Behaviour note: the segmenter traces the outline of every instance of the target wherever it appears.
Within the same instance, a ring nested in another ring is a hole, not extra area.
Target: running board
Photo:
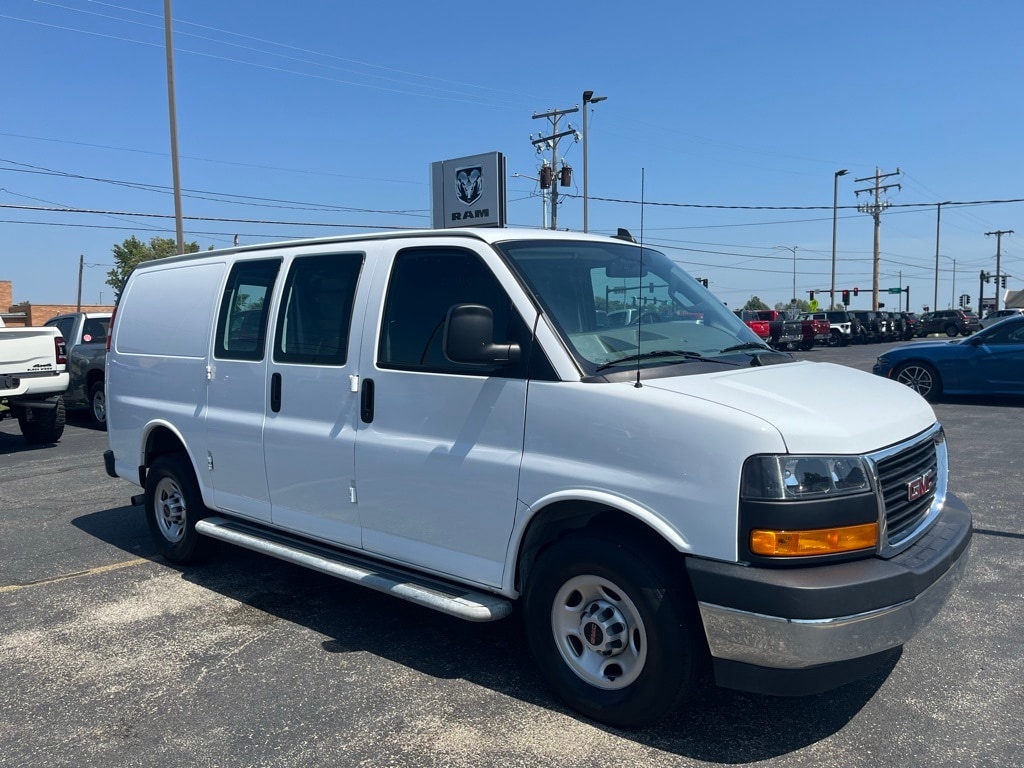
[[[347,581],[352,582],[461,619],[477,622],[495,621],[507,617],[511,612],[511,603],[507,599],[453,585],[380,564],[359,556],[338,551],[276,531],[272,531],[235,520],[219,517],[208,517],[198,521],[194,527],[198,533],[308,568]]]

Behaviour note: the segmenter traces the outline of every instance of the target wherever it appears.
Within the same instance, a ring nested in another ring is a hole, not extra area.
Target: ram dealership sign
[[[506,169],[504,155],[498,151],[483,154],[431,163],[432,218],[433,228],[482,227],[503,227],[506,221]]]

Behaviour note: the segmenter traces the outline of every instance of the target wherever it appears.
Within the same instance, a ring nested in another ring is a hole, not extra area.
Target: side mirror
[[[456,363],[483,365],[509,365],[518,362],[520,358],[520,348],[518,344],[494,344],[493,313],[489,307],[469,303],[451,306],[446,317],[443,341],[443,352],[447,360]]]

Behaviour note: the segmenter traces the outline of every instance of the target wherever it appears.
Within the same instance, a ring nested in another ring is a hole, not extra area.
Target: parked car
[[[876,312],[868,310],[854,310],[849,313],[858,321],[858,328],[853,340],[857,343],[877,343],[883,340],[883,322]]]
[[[981,394],[1024,395],[1024,315],[1017,315],[982,330],[966,339],[951,341],[917,342],[891,349],[879,356],[873,368],[873,372],[907,385],[929,400],[936,400],[944,394]]]
[[[734,313],[763,341],[767,344],[771,342],[771,330],[769,321],[760,319],[755,311],[745,310],[735,310]]]
[[[1024,309],[1018,308],[1008,308],[1004,309],[991,311],[983,318],[978,321],[981,328],[985,328],[1008,317],[1018,316],[1024,313]]]
[[[960,335],[967,336],[981,329],[977,316],[960,309],[948,309],[922,314],[920,326],[917,332],[917,336],[926,336],[935,333],[944,333],[951,338]]]
[[[63,394],[68,386],[69,378],[66,370],[67,356],[65,341],[56,327],[32,327],[12,328],[4,327],[0,332],[0,419],[11,417],[17,418],[23,436],[29,444],[56,443],[61,437],[65,427],[65,412]]]
[[[900,314],[904,321],[904,330],[902,340],[908,341],[918,335],[918,330],[920,326],[920,319],[914,312],[901,312]]]
[[[67,345],[67,369],[69,376],[69,384],[64,396],[65,407],[88,407],[93,425],[105,430],[106,412],[104,382],[106,347],[111,313],[77,313],[59,315],[47,321],[44,325],[58,328]]]
[[[769,322],[770,336],[768,343],[776,349],[784,351],[795,349],[802,343],[804,337],[802,323],[795,318],[791,319],[784,311],[774,310],[750,310],[755,319]]]
[[[828,345],[834,347],[847,346],[859,336],[860,323],[852,314],[844,310],[831,310],[823,313],[815,313],[823,315],[830,325],[830,333]]]
[[[802,340],[800,344],[800,349],[806,351],[811,349],[817,344],[828,344],[831,329],[829,321],[825,318],[824,313],[803,313],[798,315],[786,314],[791,319],[795,318],[800,321],[802,330]]]

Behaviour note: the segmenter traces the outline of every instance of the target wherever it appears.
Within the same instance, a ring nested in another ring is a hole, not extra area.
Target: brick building
[[[0,280],[0,316],[8,327],[36,327],[41,326],[48,320],[55,316],[71,312],[79,311],[77,305],[41,304],[33,304],[29,302],[23,302],[19,304],[13,304],[13,285],[11,281]],[[113,312],[113,305],[87,305],[83,304],[80,311],[87,312]]]

